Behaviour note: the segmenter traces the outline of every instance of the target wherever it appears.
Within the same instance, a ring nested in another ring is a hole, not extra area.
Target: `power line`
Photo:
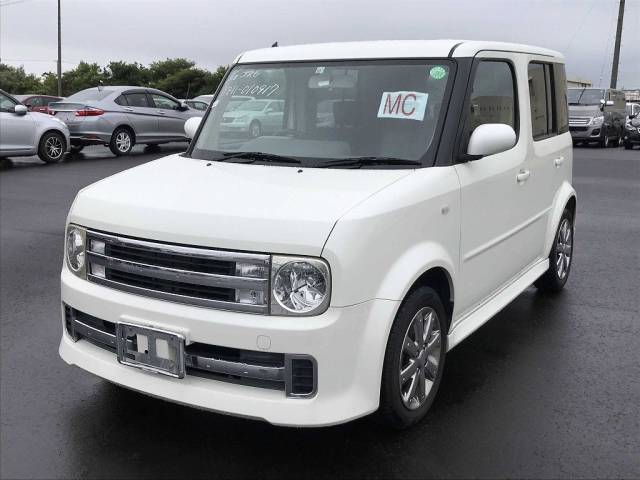
[[[27,2],[32,1],[36,1],[34,0],[7,0],[1,3],[0,2],[0,7],[3,7],[18,4]]]

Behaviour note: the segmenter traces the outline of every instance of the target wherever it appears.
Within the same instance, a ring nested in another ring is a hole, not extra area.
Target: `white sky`
[[[276,40],[281,45],[333,41],[387,39],[419,39],[454,38],[509,41],[543,46],[561,51],[566,55],[568,76],[589,79],[596,85],[609,86],[618,4],[618,0],[260,0],[62,0],[63,20],[63,69],[71,68],[81,60],[105,64],[112,60],[138,61],[144,64],[169,57],[187,57],[201,66],[212,69],[221,64],[229,64],[240,51],[269,46]],[[16,66],[23,65],[28,72],[39,73],[56,70],[56,0],[0,0],[0,61]],[[640,88],[640,0],[627,0],[618,87]]]

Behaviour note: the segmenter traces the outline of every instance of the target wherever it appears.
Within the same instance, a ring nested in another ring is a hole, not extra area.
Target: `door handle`
[[[131,108],[127,107],[123,107],[123,110],[127,112],[132,112],[135,111]]]
[[[530,171],[528,170],[522,170],[517,174],[516,178],[518,183],[521,184],[527,181],[527,180],[530,176]]]
[[[162,110],[158,110],[157,113],[159,113],[161,115],[165,115],[167,114],[163,111]]]
[[[560,167],[564,162],[564,157],[562,156],[559,157],[554,159],[554,164],[556,167]]]

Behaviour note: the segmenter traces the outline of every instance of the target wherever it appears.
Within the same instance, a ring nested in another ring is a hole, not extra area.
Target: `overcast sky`
[[[112,60],[137,61],[146,64],[152,61],[169,57],[185,57],[193,60],[200,66],[212,69],[221,64],[229,64],[241,51],[269,46],[276,40],[280,45],[332,41],[387,39],[423,39],[454,38],[509,41],[549,47],[563,52],[567,60],[568,76],[591,80],[596,85],[609,86],[618,4],[617,0],[343,0],[62,0],[63,30],[63,69],[71,68],[81,60],[105,64]],[[23,65],[28,72],[39,73],[56,70],[56,0],[0,0],[0,50],[0,61],[16,66]],[[640,0],[627,0],[623,33],[618,87],[640,88]]]

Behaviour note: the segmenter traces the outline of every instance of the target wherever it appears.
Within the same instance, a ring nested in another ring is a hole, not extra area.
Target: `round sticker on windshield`
[[[430,69],[430,77],[434,79],[439,80],[445,77],[446,75],[446,69],[441,66],[435,66]]]

